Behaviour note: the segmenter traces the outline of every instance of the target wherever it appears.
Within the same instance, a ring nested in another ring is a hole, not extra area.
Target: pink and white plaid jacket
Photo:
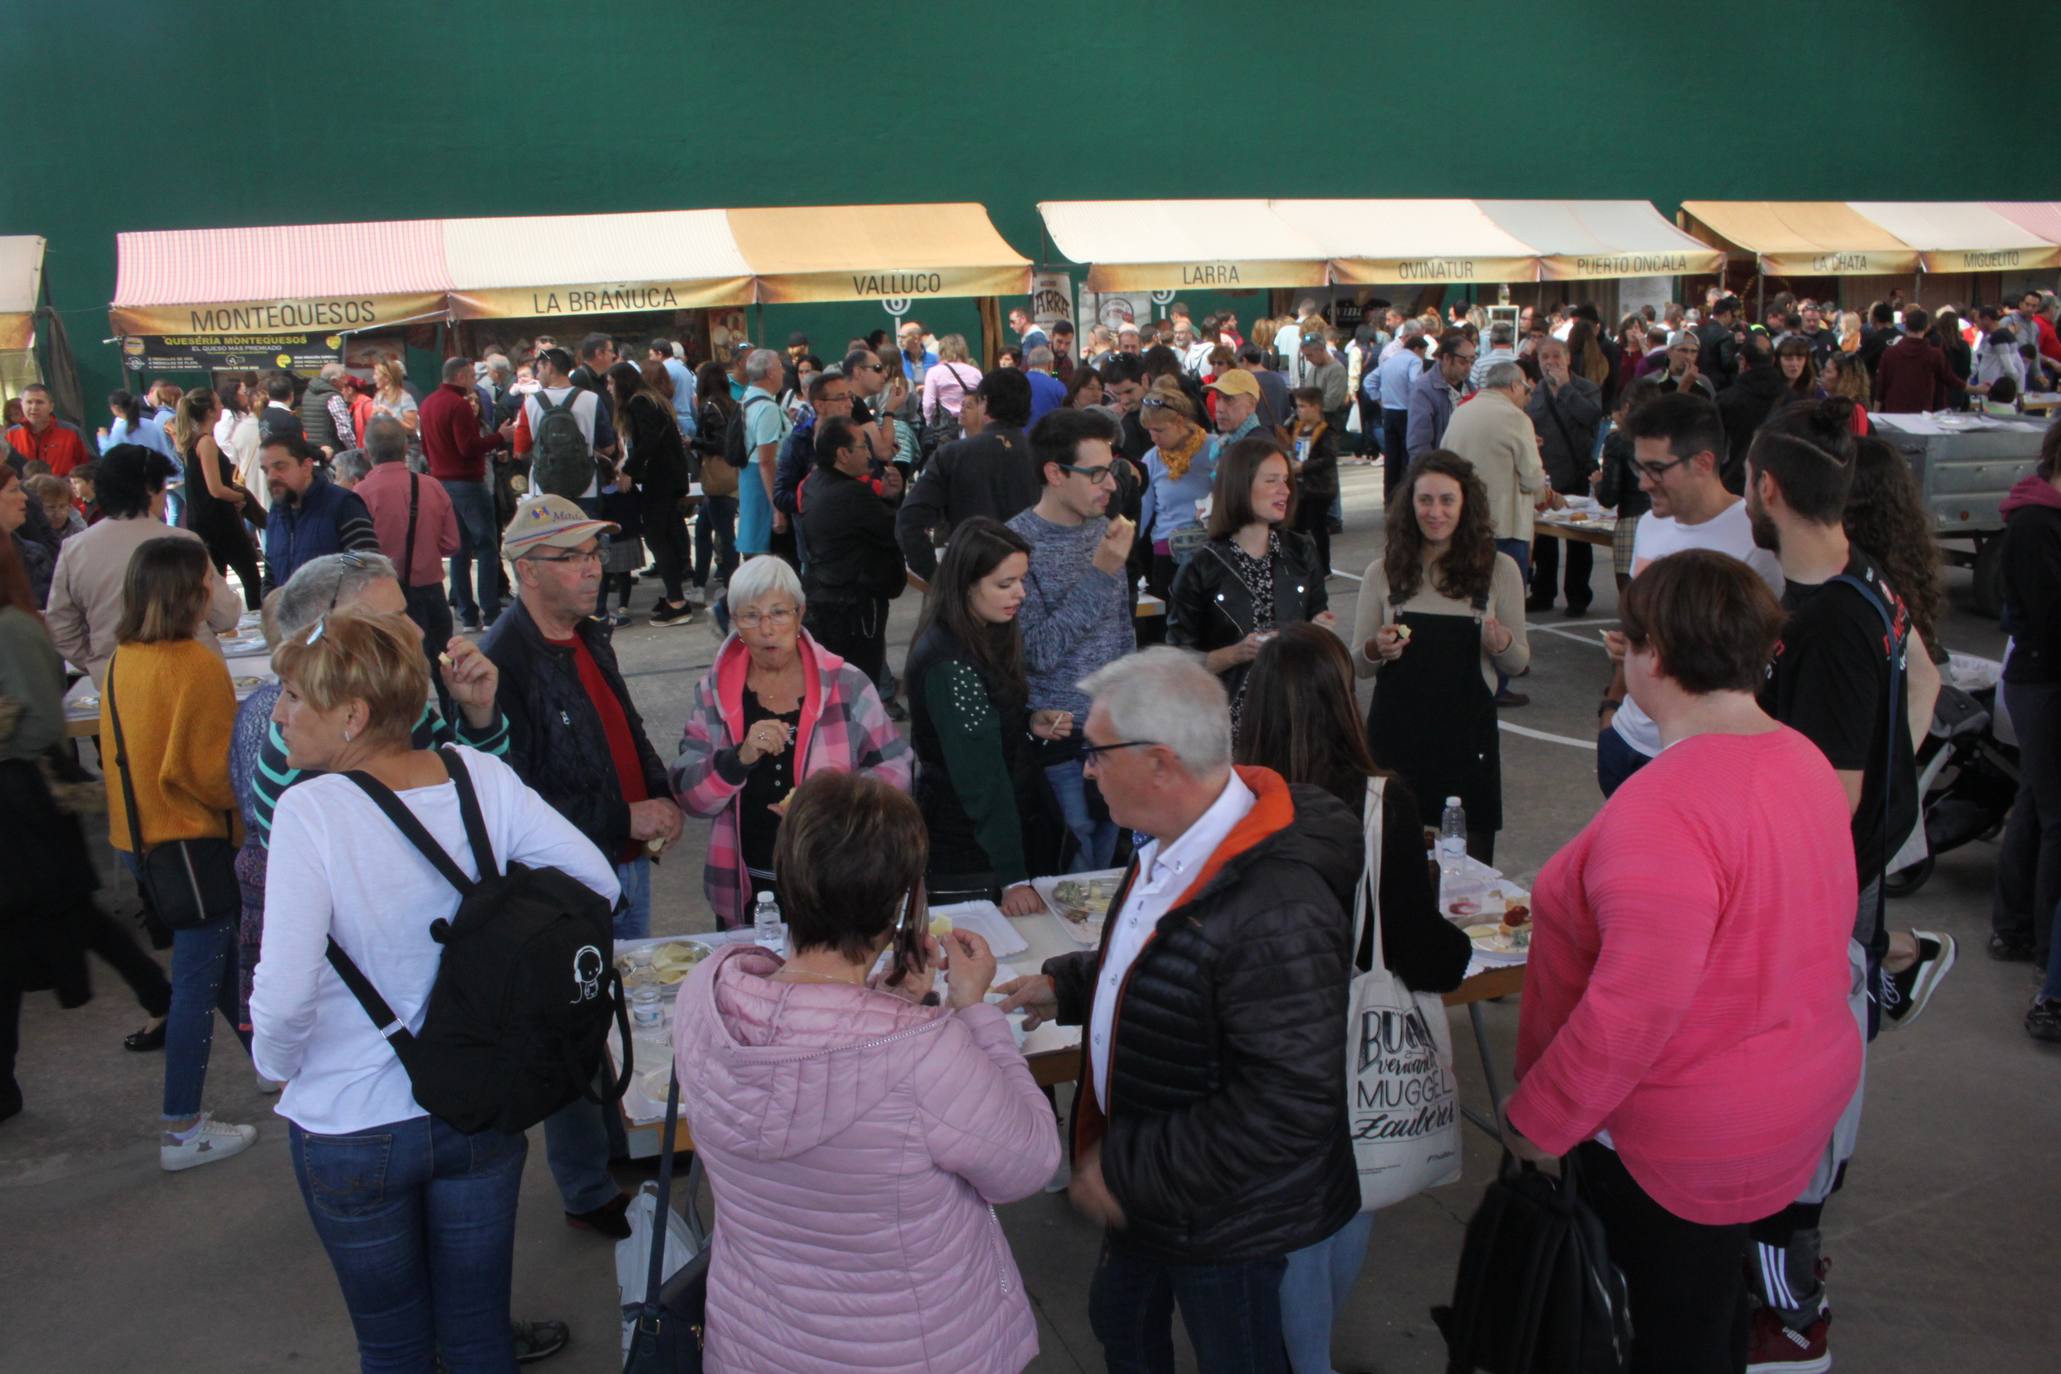
[[[705,892],[720,929],[732,929],[745,922],[750,889],[740,850],[742,770],[734,755],[744,730],[743,692],[749,660],[742,642],[733,634],[720,648],[717,659],[698,687],[679,753],[668,773],[674,795],[685,812],[714,820],[704,875]],[[914,770],[912,754],[865,675],[800,631],[798,643],[806,684],[795,748],[797,783],[823,771],[859,771],[908,791]],[[739,780],[725,778],[724,767]]]

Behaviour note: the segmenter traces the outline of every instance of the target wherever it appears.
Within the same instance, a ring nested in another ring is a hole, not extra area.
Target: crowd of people
[[[674,1072],[718,1201],[706,1334],[710,1368],[1021,1370],[1037,1353],[1036,1321],[993,1207],[1057,1185],[1107,1234],[1086,1301],[1111,1370],[1171,1370],[1175,1310],[1204,1369],[1329,1371],[1333,1323],[1370,1246],[1343,1083],[1350,982],[1376,958],[1416,992],[1458,987],[1472,949],[1441,909],[1423,832],[1457,798],[1471,855],[1492,863],[1504,811],[1498,711],[1521,707],[1540,614],[1591,607],[1591,548],[1534,536],[1538,512],[1592,494],[1616,512],[1617,621],[1596,736],[1600,807],[1539,874],[1505,1146],[1577,1173],[1631,1294],[1634,1371],[1824,1370],[1831,1363],[1821,1221],[1857,1153],[1867,1042],[1919,1017],[1957,957],[1950,934],[1888,927],[1883,879],[1922,821],[1915,760],[1941,686],[1943,579],[1913,481],[1868,414],[2013,400],[2061,371],[2056,302],[1850,315],[1782,296],[1753,326],[1721,292],[1697,308],[1635,313],[1607,332],[1591,307],[1329,323],[1315,301],[1242,332],[1234,315],[1047,330],[1019,309],[991,366],[911,320],[824,363],[805,336],[699,363],[659,338],[633,362],[607,336],[449,361],[420,398],[398,364],[114,395],[93,447],[30,387],[0,472],[0,832],[11,874],[0,957],[0,1121],[24,1107],[13,1072],[23,992],[85,1000],[89,951],[118,971],[147,1018],[126,1048],[164,1054],[159,1163],[176,1172],[236,1157],[260,1134],[206,1108],[217,1011],[288,1123],[295,1177],[371,1369],[501,1370],[564,1345],[566,1325],[510,1313],[522,1133],[464,1129],[427,1111],[359,983],[419,1031],[466,890],[509,865],[555,870],[611,907],[616,940],[653,932],[653,860],[704,819],[706,915],[725,932],[777,901],[788,948],[726,943],[682,984],[673,1021]],[[2061,1042],[2061,735],[2061,428],[2006,506],[2004,701],[2020,735],[2024,781],[2000,851],[1989,953],[2045,969],[2026,1029]],[[927,905],[985,898],[1013,917],[1045,910],[1033,878],[1122,868],[1099,945],[1004,982],[977,933],[928,934]],[[660,627],[712,619],[721,643],[681,722],[647,722],[614,647],[648,550]],[[540,1121],[568,1225],[629,1236],[618,1113],[583,1094]],[[1349,634],[1330,604],[1343,463],[1385,463],[1384,545],[1361,579]],[[1008,1029],[1012,1014],[1082,1027],[1081,1076],[1063,1128]],[[135,882],[170,975],[99,904],[86,830],[99,827]],[[277,677],[238,698],[216,640],[256,611]],[[98,687],[96,742],[67,743],[62,698],[74,673]],[[889,608],[912,587],[923,607],[904,661],[888,661]],[[1354,940],[1355,891],[1371,882],[1378,927]]]

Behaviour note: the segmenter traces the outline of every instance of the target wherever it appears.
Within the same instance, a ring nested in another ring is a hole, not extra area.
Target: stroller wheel
[[[1885,875],[1882,881],[1885,895],[1892,898],[1909,897],[1925,884],[1934,871],[1935,859],[1929,855],[1918,862],[1897,872]]]

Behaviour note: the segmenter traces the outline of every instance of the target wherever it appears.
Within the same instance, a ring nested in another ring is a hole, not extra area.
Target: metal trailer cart
[[[1973,569],[1976,608],[1986,616],[1998,616],[2002,607],[2000,536],[2005,526],[1998,506],[2013,484],[2033,470],[2047,423],[2030,417],[1999,417],[1943,412],[1914,414],[1870,414],[1876,434],[1904,454],[1911,465],[1946,561]]]

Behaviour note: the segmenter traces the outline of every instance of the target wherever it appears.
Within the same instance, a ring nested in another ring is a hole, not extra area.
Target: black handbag
[[[710,1234],[700,1219],[696,1202],[703,1166],[697,1153],[687,1177],[683,1214],[696,1247],[695,1254],[668,1279],[662,1274],[675,1155],[671,1146],[678,1117],[679,1089],[676,1071],[670,1076],[666,1117],[661,1137],[662,1155],[652,1226],[653,1235],[645,1301],[636,1311],[623,1374],[700,1374],[704,1367],[707,1289],[710,1259]]]
[[[115,738],[115,754],[144,896],[159,922],[171,930],[193,928],[238,914],[241,906],[241,890],[233,867],[237,848],[228,838],[183,839],[149,847],[144,838],[114,690],[116,655],[109,660],[103,685]],[[225,835],[234,835],[234,817],[224,811]]]

